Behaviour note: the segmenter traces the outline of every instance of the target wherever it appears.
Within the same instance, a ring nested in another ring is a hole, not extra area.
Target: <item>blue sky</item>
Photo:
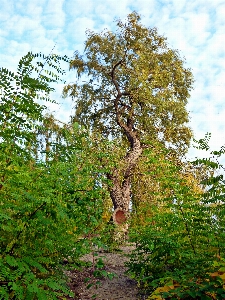
[[[190,125],[197,139],[203,138],[206,132],[212,132],[211,145],[213,150],[219,149],[221,145],[225,144],[225,0],[112,0],[1,0],[0,19],[0,66],[15,70],[20,58],[29,51],[48,54],[55,45],[54,52],[58,54],[72,56],[76,49],[82,52],[85,39],[85,30],[90,29],[98,32],[106,28],[114,31],[115,27],[114,20],[118,18],[125,19],[126,15],[134,10],[142,15],[142,23],[149,27],[157,27],[159,34],[166,36],[169,46],[180,51],[181,57],[186,57],[186,67],[191,68],[195,79],[194,89],[191,94],[187,108],[190,113]],[[70,99],[64,100],[60,98],[62,85],[58,85],[55,96],[60,103],[59,107],[50,103],[49,109],[54,112],[59,120],[67,121],[72,111],[72,104]],[[192,148],[189,152],[189,157],[192,158],[203,154]],[[75,74],[68,71],[67,81],[72,82],[75,78]]]

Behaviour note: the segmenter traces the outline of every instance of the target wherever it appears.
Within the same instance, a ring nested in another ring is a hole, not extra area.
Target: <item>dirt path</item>
[[[96,282],[96,279],[92,276],[93,272],[93,268],[86,268],[82,272],[76,271],[68,272],[67,274],[70,278],[70,288],[75,292],[76,298],[69,298],[67,299],[86,300],[92,299],[101,300],[128,300],[147,299],[142,297],[138,296],[138,291],[136,282],[124,274],[126,270],[124,263],[129,259],[124,255],[129,253],[135,247],[131,246],[125,246],[120,248],[121,252],[109,253],[98,253],[97,259],[101,257],[105,265],[104,269],[108,272],[118,275],[112,279],[102,278],[97,280],[101,282],[97,289],[95,284],[88,289],[86,287],[89,283],[84,283],[84,278],[91,278],[91,283]],[[90,254],[83,257],[83,260],[92,262],[94,257]]]

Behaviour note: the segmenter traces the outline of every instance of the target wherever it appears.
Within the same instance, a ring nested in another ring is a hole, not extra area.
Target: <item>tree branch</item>
[[[119,109],[119,102],[122,96],[126,96],[130,95],[130,94],[126,92],[124,93],[121,92],[119,85],[115,77],[115,72],[117,67],[122,64],[123,60],[121,60],[117,63],[116,63],[112,69],[111,74],[112,81],[116,89],[117,93],[117,95],[114,102],[114,106],[116,111],[116,120],[118,125],[125,131],[125,132],[127,136],[127,132],[129,132],[129,129],[123,121],[122,123],[121,116]]]

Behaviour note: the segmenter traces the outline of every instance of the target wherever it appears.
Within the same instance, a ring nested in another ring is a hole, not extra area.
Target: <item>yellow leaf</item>
[[[212,277],[216,277],[220,275],[218,272],[213,272],[215,273],[211,273],[210,276]]]
[[[158,300],[163,300],[163,298],[159,295],[153,295],[148,298],[146,299],[149,300],[155,299]]]
[[[148,300],[153,299],[161,300],[165,299],[163,298],[159,295],[158,294],[163,292],[167,292],[171,290],[172,289],[174,289],[174,285],[169,285],[171,286],[158,287],[151,295],[148,299]]]
[[[218,276],[221,278],[225,283],[225,273],[222,274]]]

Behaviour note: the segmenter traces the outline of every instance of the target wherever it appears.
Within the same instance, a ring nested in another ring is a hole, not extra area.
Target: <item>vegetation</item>
[[[91,251],[93,243],[99,247],[112,246],[109,221],[112,213],[111,198],[115,207],[127,212],[131,200],[133,205],[130,220],[129,242],[135,242],[137,247],[131,255],[127,272],[138,281],[141,290],[152,299],[225,299],[224,193],[225,189],[223,176],[218,172],[222,167],[214,158],[224,154],[225,149],[210,152],[214,159],[199,159],[189,163],[182,158],[189,145],[192,134],[187,125],[188,115],[185,107],[193,79],[189,70],[185,69],[177,52],[168,48],[164,38],[158,35],[156,29],[148,29],[141,25],[139,16],[135,13],[128,15],[127,23],[118,22],[118,33],[105,32],[98,34],[88,32],[85,58],[76,53],[74,60],[52,54],[47,56],[29,53],[20,60],[16,74],[4,68],[0,69],[1,103],[0,124],[0,299],[21,300],[28,299],[63,299],[72,294],[67,285],[66,269],[80,266],[80,256]],[[86,73],[91,77],[86,84],[77,84],[65,87],[64,94],[72,95],[76,100],[76,114],[70,124],[64,124],[56,120],[54,116],[46,113],[44,101],[52,101],[49,94],[53,89],[52,84],[60,81],[64,73],[60,65],[68,62],[79,74]],[[208,150],[208,135],[198,142],[200,148]],[[104,270],[94,268],[95,274],[113,277]],[[102,262],[98,261],[96,267],[103,268]]]
[[[224,221],[225,215],[223,199],[224,199],[224,183],[223,176],[216,171],[220,170],[222,166],[214,160],[210,159],[197,159],[192,165],[207,165],[208,175],[201,183],[205,188],[197,190],[191,189],[190,184],[179,175],[180,171],[179,169],[167,161],[167,168],[163,165],[164,178],[160,177],[157,179],[161,181],[165,191],[170,190],[174,191],[171,195],[160,193],[161,197],[157,199],[157,203],[150,207],[151,213],[145,219],[145,224],[137,224],[130,235],[132,241],[136,243],[137,247],[133,252],[130,259],[128,272],[138,281],[141,288],[150,296],[148,299],[224,299],[225,295],[225,261],[224,252],[225,248],[224,237]],[[199,141],[200,148],[208,150],[207,139],[207,135],[206,138]],[[214,157],[224,154],[223,146],[220,151],[210,151]],[[158,172],[161,172],[160,165],[158,163]],[[155,157],[156,165],[158,159]]]
[[[50,89],[49,83],[59,78],[47,69],[48,76],[41,76],[43,63],[34,60],[40,57],[30,53],[20,61],[17,74],[12,73],[5,69],[1,69],[1,108],[1,163],[0,202],[1,206],[0,217],[0,243],[1,247],[0,266],[0,299],[58,299],[69,292],[65,285],[66,279],[63,272],[62,260],[69,257],[72,262],[78,262],[79,257],[90,250],[91,240],[84,238],[92,235],[102,223],[102,202],[105,196],[102,187],[97,184],[102,171],[97,164],[98,158],[91,158],[92,146],[86,133],[76,123],[69,127],[61,127],[53,126],[53,120],[49,117],[44,117],[43,112],[44,107],[36,102],[36,98],[47,100]],[[58,65],[62,58],[54,56],[49,57],[41,56],[40,58],[61,72]],[[36,78],[34,71],[39,72]],[[50,131],[52,135],[52,140],[50,140]]]
[[[88,31],[85,46],[85,52],[82,57],[77,51],[74,58],[70,63],[70,68],[76,70],[79,79],[75,84],[67,85],[64,89],[64,94],[74,97],[76,110],[74,120],[87,127],[93,132],[99,132],[103,138],[115,139],[121,143],[121,154],[116,166],[110,168],[106,176],[112,182],[109,188],[114,210],[120,209],[127,215],[130,206],[132,189],[131,190],[132,176],[145,148],[149,148],[149,143],[158,140],[163,144],[167,144],[174,153],[174,147],[179,156],[187,150],[192,134],[190,129],[187,125],[188,117],[186,106],[193,80],[190,70],[185,68],[178,52],[169,48],[164,37],[159,35],[155,28],[151,29],[144,27],[140,22],[140,16],[136,13],[131,13],[125,23],[118,21],[116,34],[106,30],[99,34]],[[83,74],[87,75],[85,78],[86,82],[79,80]]]

